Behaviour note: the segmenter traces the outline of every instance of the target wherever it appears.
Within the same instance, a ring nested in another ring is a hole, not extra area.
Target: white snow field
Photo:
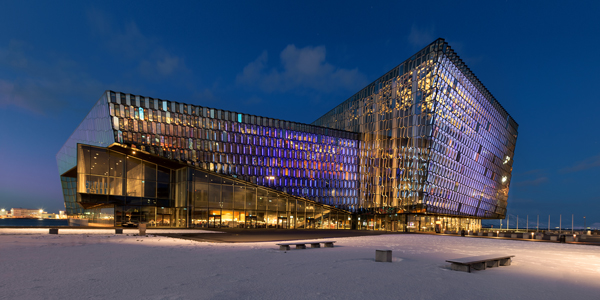
[[[16,235],[0,230],[0,298],[5,299],[481,299],[600,299],[600,247],[594,246],[412,234],[407,234],[337,238],[336,248],[279,251],[274,242],[254,243],[206,243],[154,236],[145,237],[105,234],[67,234],[56,235],[40,234]],[[516,255],[512,265],[468,273],[449,270],[446,259],[497,253]],[[383,263],[374,261],[376,249],[393,249],[393,263]]]

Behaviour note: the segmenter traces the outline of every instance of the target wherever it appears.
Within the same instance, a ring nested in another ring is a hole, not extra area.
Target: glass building
[[[438,39],[428,46],[309,125],[107,90],[58,153],[57,158],[68,216],[75,218],[84,218],[97,225],[119,226],[127,221],[161,227],[320,228],[419,231],[477,229],[484,218],[504,218],[506,210],[518,125],[479,81],[443,39]]]

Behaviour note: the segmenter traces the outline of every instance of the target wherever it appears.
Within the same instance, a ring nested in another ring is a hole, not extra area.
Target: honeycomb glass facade
[[[440,38],[311,124],[303,124],[107,90],[57,155],[68,215],[88,219],[98,224],[116,225],[145,222],[152,226],[173,227],[219,226],[265,228],[349,228],[383,230],[436,230],[452,228],[476,229],[482,218],[502,218],[505,214],[518,126],[515,122],[443,40]]]
[[[418,213],[489,218],[503,218],[506,212],[506,204],[510,182],[518,125],[464,64],[445,41],[440,38],[317,120],[312,124],[362,133],[359,164],[361,193],[359,210],[368,213]]]

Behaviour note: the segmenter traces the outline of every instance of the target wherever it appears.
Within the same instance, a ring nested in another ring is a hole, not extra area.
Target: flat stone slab
[[[334,247],[334,243],[337,241],[310,241],[306,242],[299,242],[279,243],[275,244],[278,245],[280,250],[290,250],[290,246],[295,246],[297,250],[298,249],[306,249],[306,244],[310,244],[312,249],[313,248],[320,248],[320,244],[324,244],[324,247],[329,248]]]
[[[469,272],[473,269],[478,270],[484,270],[488,268],[503,266],[510,266],[513,255],[484,255],[482,256],[478,256],[468,257],[446,260],[446,262],[452,263],[452,270]]]

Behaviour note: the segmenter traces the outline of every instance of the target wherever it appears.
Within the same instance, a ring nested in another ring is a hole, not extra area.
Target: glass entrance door
[[[307,218],[306,221],[306,225],[307,223],[306,228],[309,229],[315,229],[316,220],[313,218]]]
[[[157,226],[162,227],[169,227],[171,222],[171,215],[169,214],[157,214],[156,219],[157,217],[156,224]]]
[[[287,229],[288,227],[287,221],[287,217],[278,217],[278,221],[277,226],[278,229]]]
[[[221,215],[209,215],[209,222],[208,227],[211,228],[220,228],[221,226]]]
[[[245,228],[250,228],[252,229],[257,228],[257,216],[246,216],[245,221]]]

